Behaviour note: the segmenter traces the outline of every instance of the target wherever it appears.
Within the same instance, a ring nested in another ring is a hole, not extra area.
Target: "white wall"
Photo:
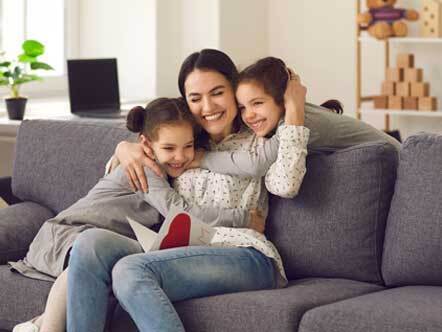
[[[79,41],[80,47],[79,56],[83,58],[116,57],[118,62],[120,93],[122,99],[131,100],[142,100],[156,95],[156,53],[152,51],[151,45],[156,44],[156,0],[114,0],[110,1],[102,0],[82,0],[80,6],[80,26]]]
[[[308,89],[308,99],[315,103],[319,103],[329,98],[337,98],[344,103],[346,114],[354,114],[356,109],[356,74],[355,70],[356,56],[355,26],[356,1],[321,1],[319,6],[318,1],[271,0],[269,4],[269,53],[282,58],[300,74]],[[442,109],[442,70],[440,60],[442,49],[442,44],[409,44],[391,48],[391,61],[394,66],[396,54],[400,52],[415,53],[416,67],[424,68],[424,80],[431,83],[432,95],[438,97],[439,109]],[[363,43],[362,71],[363,75],[362,90],[363,95],[372,95],[380,93],[381,83],[384,79],[384,51],[382,43]],[[396,116],[391,118],[391,128],[400,128],[403,138],[420,131],[426,131],[442,133],[442,118],[434,118],[402,117]],[[398,2],[398,7],[420,9],[420,0],[404,0]],[[375,114],[368,119],[375,125],[383,127],[383,117]],[[408,23],[410,30],[410,35],[419,35],[419,23]],[[361,0],[362,4],[366,2]]]
[[[269,0],[220,0],[219,5],[219,31],[220,35],[219,48],[230,55],[240,69],[244,68],[262,57],[267,56],[269,47],[268,42],[268,10]]]
[[[321,1],[320,5],[315,1],[276,0],[269,2],[269,54],[281,58],[299,74],[308,89],[308,100],[315,103],[319,103],[327,99],[334,98],[341,100],[349,114],[355,110],[355,56],[354,17],[356,9],[354,1]]]

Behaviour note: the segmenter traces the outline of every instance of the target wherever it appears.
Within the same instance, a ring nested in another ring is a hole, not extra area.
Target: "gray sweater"
[[[33,241],[25,258],[17,262],[9,262],[12,268],[26,276],[33,278],[47,280],[53,280],[63,271],[68,253],[79,233],[87,229],[96,227],[111,230],[134,239],[134,235],[127,221],[127,216],[142,223],[147,227],[151,227],[160,221],[160,215],[165,216],[171,207],[187,211],[200,219],[214,226],[244,227],[248,224],[249,212],[241,209],[204,208],[197,206],[191,206],[174,190],[170,186],[166,179],[159,177],[147,168],[145,170],[149,185],[149,193],[132,192],[123,169],[119,166],[115,171],[105,176],[91,189],[87,195],[65,210],[43,224]]]

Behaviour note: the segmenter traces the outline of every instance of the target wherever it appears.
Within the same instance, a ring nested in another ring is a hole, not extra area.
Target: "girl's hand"
[[[203,149],[199,149],[195,150],[195,155],[193,161],[185,168],[187,169],[198,168],[201,166],[201,162],[204,156],[205,150]]]
[[[297,125],[301,126],[304,125],[304,112],[305,102],[307,90],[305,86],[301,83],[299,75],[295,74],[292,70],[288,68],[287,71],[288,71],[289,79],[287,83],[287,86],[284,97],[285,109],[285,123],[289,125]]]
[[[265,219],[262,215],[261,211],[256,209],[252,209],[251,211],[250,209],[250,222],[249,220],[248,228],[252,229],[260,233],[264,234],[265,228]]]
[[[116,148],[115,154],[124,169],[130,185],[134,191],[140,190],[144,192],[148,192],[148,185],[144,170],[144,166],[148,167],[159,176],[163,177],[164,175],[161,169],[154,160],[153,153],[146,141],[142,139],[141,143],[120,142]]]

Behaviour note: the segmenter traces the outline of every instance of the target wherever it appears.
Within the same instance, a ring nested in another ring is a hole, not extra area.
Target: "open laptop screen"
[[[120,103],[117,68],[117,61],[114,57],[110,59],[93,59],[67,60],[68,73],[69,93],[71,108],[71,112],[98,109],[111,108],[119,108]]]

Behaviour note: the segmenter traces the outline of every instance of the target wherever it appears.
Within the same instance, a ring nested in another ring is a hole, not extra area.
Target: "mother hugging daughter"
[[[132,318],[140,331],[185,331],[182,323],[171,302],[192,298],[239,291],[284,287],[286,280],[282,261],[275,246],[267,240],[264,234],[268,206],[267,189],[278,196],[291,197],[297,194],[304,175],[307,148],[331,150],[346,147],[366,141],[391,140],[387,136],[358,121],[336,114],[324,108],[305,103],[306,90],[296,74],[289,74],[283,61],[272,58],[262,59],[238,75],[232,60],[225,54],[216,50],[204,50],[189,56],[182,65],[179,77],[179,87],[184,100],[155,101],[145,109],[135,108],[128,119],[128,128],[140,133],[140,140],[149,144],[123,142],[118,145],[113,164],[122,164],[99,182],[110,181],[117,189],[141,204],[130,205],[135,210],[144,203],[149,204],[165,216],[171,206],[190,211],[216,227],[217,233],[208,247],[184,247],[144,253],[136,240],[108,230],[95,228],[76,233],[76,240],[68,244],[53,276],[59,275],[65,266],[70,266],[54,284],[45,313],[37,322],[29,322],[17,326],[15,331],[39,331],[64,331],[67,308],[67,331],[104,331],[108,301],[112,293]],[[159,165],[169,176],[170,182],[151,171],[149,167],[157,170]],[[194,144],[206,147],[194,157]],[[143,192],[131,193],[130,186],[144,188]],[[28,264],[32,266],[33,246],[30,247]],[[340,109],[338,104],[329,101],[325,106]],[[52,224],[64,224],[59,219]],[[68,227],[80,227],[74,223]],[[203,129],[200,134],[197,124]]]

